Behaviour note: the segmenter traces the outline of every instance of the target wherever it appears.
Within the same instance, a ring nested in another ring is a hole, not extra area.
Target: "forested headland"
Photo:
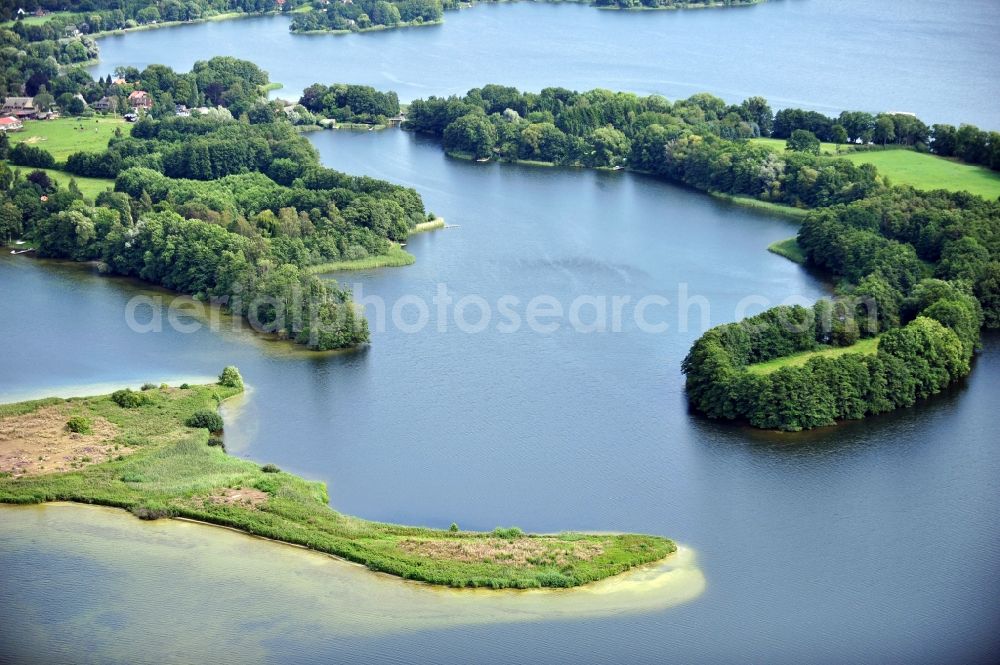
[[[410,105],[405,127],[438,136],[446,151],[472,157],[639,170],[707,192],[717,192],[807,210],[797,241],[807,261],[838,279],[837,296],[808,308],[776,308],[746,320],[712,329],[698,340],[683,363],[691,405],[713,418],[742,419],[758,427],[794,430],[811,428],[911,405],[967,375],[982,325],[1000,328],[1000,203],[962,192],[922,191],[888,184],[874,166],[819,154],[819,139],[873,148],[869,143],[898,144],[944,156],[958,156],[993,167],[1000,166],[1000,134],[969,126],[927,125],[911,115],[846,112],[836,119],[795,109],[773,112],[765,99],[754,97],[734,106],[705,93],[680,101],[599,90],[580,93],[555,87],[530,93],[491,84],[460,97],[420,99]],[[799,353],[850,347],[861,339],[878,340],[876,353],[817,354],[803,364],[789,364],[771,372],[751,371],[752,366]],[[761,135],[794,139],[783,153],[747,140]]]
[[[103,152],[75,152],[60,164],[43,148],[22,142],[12,147],[6,136],[0,137],[0,159],[9,159],[16,169],[0,164],[0,239],[24,238],[33,242],[40,256],[97,262],[107,272],[135,277],[220,304],[249,318],[258,328],[321,350],[355,346],[368,340],[368,326],[344,290],[313,275],[313,267],[386,255],[428,216],[417,191],[370,178],[349,176],[321,166],[315,149],[294,129],[279,107],[263,97],[268,75],[251,63],[222,56],[196,65],[190,73],[177,73],[158,64],[130,74],[136,78],[129,85],[171,100],[171,108],[152,112],[110,140]],[[79,176],[115,178],[115,189],[88,201],[75,185],[58,189],[44,169],[56,167]],[[119,84],[93,80],[79,69],[45,75],[43,87],[108,91]],[[181,117],[173,115],[173,100],[215,104],[210,113]]]

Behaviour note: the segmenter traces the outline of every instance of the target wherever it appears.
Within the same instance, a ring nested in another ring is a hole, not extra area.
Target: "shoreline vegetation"
[[[343,515],[329,507],[326,485],[226,454],[218,405],[244,391],[237,369],[229,367],[215,384],[177,387],[148,384],[140,391],[121,390],[109,395],[71,399],[50,398],[0,406],[0,422],[23,437],[1,448],[0,503],[22,504],[67,501],[123,508],[143,519],[184,518],[221,526],[330,554],[405,579],[446,586],[502,589],[565,588],[589,584],[662,559],[678,550],[673,540],[650,535],[561,533],[550,535],[526,534],[516,527],[498,528],[491,532],[465,532],[453,524],[449,530],[378,523]],[[39,455],[38,436],[43,435],[47,448]]]
[[[304,10],[294,13],[292,22],[289,28],[292,33],[305,35],[361,33],[375,31],[443,24],[445,11],[469,9],[481,4],[500,4],[504,2],[518,0],[359,0],[359,2],[327,4],[325,9]],[[768,0],[530,0],[548,4],[560,4],[564,2],[591,6],[598,9],[630,11],[728,8],[760,4]]]
[[[793,262],[804,265],[806,262],[806,257],[798,243],[797,235],[793,237],[774,242],[767,247],[768,251],[783,257]]]
[[[227,21],[266,16],[287,16],[292,19],[288,29],[295,34],[306,35],[363,33],[397,29],[440,25],[444,23],[444,11],[471,9],[480,4],[500,4],[525,1],[543,4],[581,4],[608,11],[667,11],[691,9],[717,9],[754,6],[769,0],[385,0],[378,2],[340,3],[327,5],[326,9],[313,8],[303,0],[289,0],[281,6],[275,4],[269,9],[256,8],[251,11],[215,11],[209,2],[192,2],[178,18],[163,17],[159,12],[136,11],[126,19],[124,14],[115,17],[108,9],[106,17],[97,11],[80,12],[67,0],[65,7],[37,16],[16,19],[12,16],[0,23],[0,28],[12,28],[19,24],[36,29],[52,22],[62,28],[68,26],[85,27],[84,36],[94,39],[136,32],[213,22]],[[87,23],[87,19],[95,15],[102,19],[94,26]],[[97,59],[84,61],[88,65],[97,64]],[[101,27],[105,21],[113,27]]]

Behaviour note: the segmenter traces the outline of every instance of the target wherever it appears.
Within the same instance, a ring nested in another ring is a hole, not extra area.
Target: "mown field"
[[[859,164],[866,163],[875,165],[879,173],[887,177],[892,184],[905,184],[921,190],[945,189],[951,191],[965,191],[990,199],[1000,198],[1000,173],[980,166],[965,164],[958,161],[905,149],[889,149],[872,151],[844,152],[838,156]],[[784,150],[786,141],[780,139],[759,138],[751,142],[772,147],[778,150]],[[824,143],[821,149],[823,154],[836,155],[836,145]]]
[[[811,359],[815,357],[833,358],[850,353],[858,353],[864,355],[874,355],[878,349],[879,339],[878,337],[861,340],[851,346],[843,347],[826,347],[812,351],[803,352],[748,366],[747,371],[756,374],[765,375],[787,366],[803,366]]]
[[[79,151],[94,152],[102,152],[107,146],[108,142],[118,128],[124,133],[129,132],[129,126],[122,118],[106,117],[97,118],[61,118],[54,120],[29,120],[24,122],[24,129],[10,134],[11,145],[23,142],[45,149],[59,162],[64,162],[69,155]]]
[[[0,406],[0,503],[30,503],[72,501],[122,507],[142,518],[183,517],[228,526],[252,534],[299,545],[364,564],[371,569],[429,583],[459,587],[525,588],[574,586],[602,579],[663,558],[677,549],[672,541],[658,536],[567,533],[541,536],[524,534],[514,526],[483,532],[421,528],[379,523],[343,515],[330,508],[325,485],[227,454],[221,438],[204,427],[185,426],[195,413],[211,420],[220,401],[239,393],[242,388],[215,384],[189,387],[152,386],[132,394],[145,403],[127,409],[110,395],[66,400],[50,399]],[[71,432],[83,422],[86,432]]]

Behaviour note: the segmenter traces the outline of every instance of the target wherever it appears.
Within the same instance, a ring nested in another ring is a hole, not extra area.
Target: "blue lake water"
[[[115,385],[215,375],[226,363],[240,366],[252,392],[226,412],[230,451],[328,483],[333,507],[371,519],[478,529],[514,524],[533,531],[612,529],[666,534],[696,550],[705,590],[688,602],[635,615],[481,623],[444,604],[434,625],[395,626],[392,594],[364,601],[283,568],[251,541],[195,537],[89,521],[74,540],[65,521],[0,510],[0,534],[34,532],[35,538],[4,538],[0,547],[6,599],[0,605],[0,645],[26,662],[145,660],[121,644],[173,645],[167,659],[345,662],[552,662],[985,663],[999,660],[997,575],[1000,571],[1000,455],[993,418],[1000,389],[1000,338],[988,335],[970,380],[913,409],[804,435],[774,435],[706,421],[688,413],[679,362],[702,329],[698,307],[677,310],[683,295],[705,298],[713,325],[795,296],[809,302],[829,291],[820,278],[766,251],[767,244],[795,233],[793,223],[638,175],[472,163],[446,158],[434,142],[398,131],[311,133],[326,165],[412,185],[453,228],[415,236],[407,242],[416,265],[336,276],[360,295],[395,303],[431,302],[442,284],[455,299],[516,297],[519,311],[534,297],[550,296],[566,307],[579,298],[664,296],[671,304],[648,308],[650,323],[669,325],[661,332],[643,331],[626,308],[620,332],[582,333],[563,322],[555,332],[500,331],[496,317],[478,334],[460,331],[453,318],[411,333],[389,324],[364,352],[320,356],[231,331],[134,333],[125,322],[130,299],[171,295],[80,268],[0,256],[1,335],[9,349],[0,367],[0,400],[71,390],[70,385]],[[999,126],[996,104],[996,4],[863,3],[787,0],[742,10],[621,14],[574,6],[504,5],[447,13],[444,26],[344,37],[287,36],[280,17],[136,33],[102,40],[105,65],[165,62],[180,69],[219,52],[253,58],[291,89],[320,79],[395,87],[404,99],[497,81],[533,89],[552,84],[657,91],[674,97],[705,89],[734,99],[753,93],[827,109],[851,107],[916,111],[928,119]],[[213,617],[202,629],[183,617],[201,606]],[[58,639],[30,625],[59,616]],[[361,607],[349,630],[329,618]],[[402,307],[403,323],[414,323],[417,305]],[[122,602],[129,615],[107,613]]]

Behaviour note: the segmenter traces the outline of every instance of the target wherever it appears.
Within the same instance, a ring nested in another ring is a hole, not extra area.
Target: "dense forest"
[[[276,104],[268,104],[261,90],[268,76],[251,63],[224,57],[196,63],[191,73],[179,74],[157,64],[133,75],[146,88],[174,100],[216,102],[224,112],[188,117],[147,115],[112,139],[103,153],[73,153],[61,164],[42,148],[21,142],[12,148],[5,135],[0,137],[0,160],[9,160],[16,169],[0,164],[0,238],[26,237],[36,244],[39,255],[98,262],[105,271],[134,277],[220,303],[247,317],[259,327],[320,350],[353,346],[367,340],[369,330],[345,291],[312,275],[310,267],[333,261],[361,259],[388,252],[391,242],[401,240],[427,215],[416,191],[371,178],[350,176],[322,167],[312,146],[293,129]],[[88,202],[71,181],[69,188],[57,188],[45,171],[31,169],[55,167],[77,175],[115,178],[115,188]],[[87,89],[107,85],[73,75]],[[46,80],[57,88],[65,74]]]
[[[370,86],[346,84],[335,84],[328,86],[317,83],[305,88],[298,104],[315,115],[347,123],[384,124],[388,119],[398,115],[400,111],[399,99],[395,92],[381,92]]]
[[[926,125],[912,115],[845,112],[835,119],[795,108],[774,114],[766,100],[756,97],[732,105],[705,93],[678,101],[598,90],[580,93],[555,87],[528,94],[505,86],[487,85],[460,97],[419,99],[409,106],[406,127],[438,136],[450,154],[600,167],[628,167],[700,189],[810,209],[797,238],[808,261],[840,279],[835,299],[818,302],[814,308],[775,308],[753,318],[712,329],[697,341],[683,365],[692,406],[712,417],[745,420],[758,427],[792,430],[816,427],[912,404],[967,374],[981,326],[1000,327],[1000,205],[966,193],[928,192],[888,185],[873,166],[817,155],[819,141],[899,144],[945,156],[957,156],[990,166],[999,166],[1000,135],[968,126]],[[818,349],[845,347],[877,336],[877,353],[818,357],[768,373],[748,370],[752,365]],[[760,136],[793,139],[784,153],[744,140]]]

